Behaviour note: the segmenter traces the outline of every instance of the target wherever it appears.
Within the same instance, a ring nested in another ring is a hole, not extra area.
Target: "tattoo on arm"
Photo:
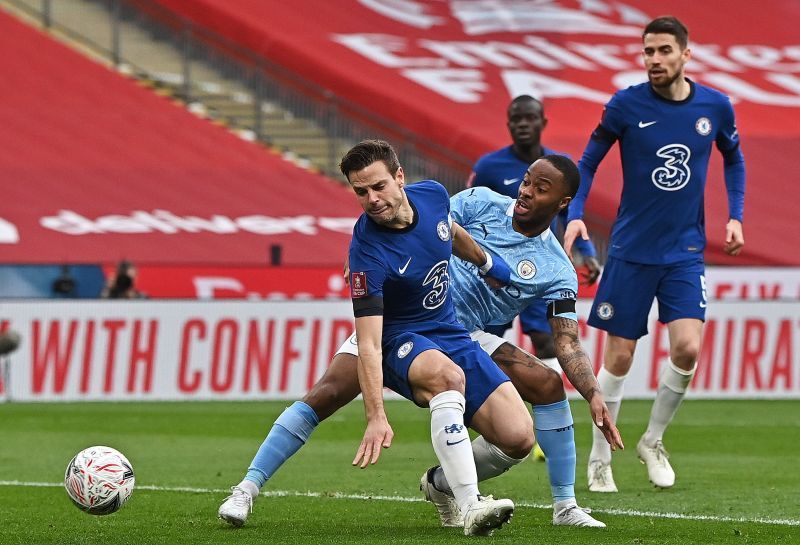
[[[502,368],[514,366],[520,366],[530,368],[538,366],[548,367],[540,359],[520,348],[508,342],[505,342],[493,352],[491,356],[495,363]]]
[[[552,317],[550,323],[553,333],[556,356],[566,376],[581,395],[588,401],[599,391],[599,386],[593,372],[589,357],[584,351],[580,343],[577,324],[574,320],[557,317]]]

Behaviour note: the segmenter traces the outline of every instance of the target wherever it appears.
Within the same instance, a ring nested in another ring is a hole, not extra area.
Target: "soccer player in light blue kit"
[[[580,218],[598,165],[615,142],[619,141],[623,174],[622,197],[610,239],[609,258],[587,323],[609,333],[598,381],[616,420],[621,400],[624,380],[631,366],[637,339],[647,333],[647,318],[654,297],[658,300],[659,320],[668,325],[671,361],[663,368],[646,432],[637,445],[638,456],[646,464],[650,481],[661,489],[673,486],[676,477],[663,444],[663,434],[679,406],[695,372],[707,302],[705,286],[703,252],[705,246],[704,193],[710,152],[714,143],[723,157],[730,218],[726,225],[725,252],[738,256],[743,246],[742,220],[746,174],[731,102],[722,93],[685,78],[684,67],[691,57],[686,27],[676,18],[667,16],[652,20],[643,31],[643,57],[649,81],[617,92],[606,105],[601,122],[594,131],[580,161],[581,187],[570,208],[565,243],[567,253],[578,236],[587,237],[586,227]],[[589,489],[600,492],[617,492],[611,468],[611,453],[595,432],[588,468]]]
[[[510,284],[501,290],[476,285],[477,267],[455,257],[451,259],[452,295],[459,318],[483,348],[509,377],[524,399],[534,405],[537,432],[547,454],[554,504],[553,524],[604,527],[578,507],[574,495],[575,449],[571,415],[559,374],[517,347],[494,335],[481,331],[489,322],[505,323],[532,301],[548,299],[558,354],[567,376],[589,403],[593,421],[600,427],[614,448],[623,446],[618,431],[610,418],[587,357],[580,345],[575,314],[576,279],[574,269],[548,227],[553,215],[567,205],[578,186],[578,175],[576,166],[566,157],[550,156],[536,162],[526,173],[517,200],[498,195],[484,188],[468,190],[452,198],[451,215],[461,221],[465,230],[492,254],[507,255],[513,264]],[[262,445],[250,469],[260,477],[259,487],[303,444],[315,426],[354,398],[359,392],[356,337],[352,336],[342,346],[325,374],[306,396],[283,413]],[[435,466],[423,474],[420,485],[427,498],[437,506],[443,526],[462,525],[462,516],[443,471]],[[479,481],[501,474],[518,462],[480,436],[471,444]],[[249,512],[250,498],[235,491],[222,507],[243,523]],[[299,424],[293,421],[300,410],[305,415]],[[250,486],[244,481],[237,488]]]
[[[516,198],[525,173],[530,165],[544,155],[560,154],[541,144],[542,134],[548,123],[543,104],[531,95],[520,95],[512,100],[506,111],[506,122],[512,144],[486,154],[479,158],[467,183],[468,187],[487,187],[500,194]],[[546,300],[530,305],[519,314],[521,330],[529,336],[536,356],[550,366],[557,369],[557,363],[551,328],[548,321]],[[593,284],[599,277],[600,267],[594,246],[590,240],[578,239],[575,244],[588,270],[587,285]],[[553,234],[560,234],[566,225],[568,208],[561,210],[551,222],[550,229]],[[512,323],[502,325],[486,326],[485,331],[502,337]],[[538,446],[534,453],[541,456]]]
[[[496,450],[507,468],[525,459],[533,444],[532,419],[514,386],[456,319],[450,290],[449,259],[454,254],[480,267],[481,273],[506,283],[512,274],[503,260],[477,245],[464,229],[451,221],[449,197],[444,187],[432,180],[405,187],[404,174],[393,148],[384,141],[365,140],[348,151],[342,159],[341,170],[350,183],[364,211],[354,227],[349,254],[350,282],[359,354],[355,376],[363,396],[367,425],[353,463],[363,468],[378,461],[382,449],[390,447],[394,434],[383,406],[383,387],[388,387],[418,405],[430,408],[432,444],[463,517],[461,524],[465,535],[489,535],[512,517],[514,505],[510,500],[481,496],[478,487],[478,476],[467,424],[480,433],[486,448]],[[235,511],[238,497],[252,498],[271,472],[268,468],[274,461],[271,446],[259,453],[244,480],[219,510],[219,516],[235,525],[242,522]],[[308,429],[316,414],[307,404],[283,415],[276,424],[281,442],[295,440]]]

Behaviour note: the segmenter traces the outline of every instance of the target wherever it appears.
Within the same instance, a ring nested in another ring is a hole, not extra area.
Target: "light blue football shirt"
[[[528,237],[515,231],[512,226],[514,199],[496,193],[485,187],[476,187],[461,192],[450,198],[452,220],[466,229],[478,244],[501,256],[512,269],[511,283],[502,289],[494,290],[481,279],[475,266],[454,256],[450,259],[451,291],[458,320],[471,332],[489,326],[509,323],[526,306],[538,299],[547,301],[576,300],[577,276],[574,268],[557,239],[549,229],[535,237]],[[555,313],[560,317],[577,321],[576,312]]]

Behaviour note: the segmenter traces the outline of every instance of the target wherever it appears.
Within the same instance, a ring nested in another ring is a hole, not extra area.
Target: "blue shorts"
[[[423,334],[409,332],[401,333],[384,340],[383,359],[384,385],[407,399],[415,402],[411,387],[408,381],[408,371],[411,364],[418,355],[427,350],[437,350],[445,354],[464,371],[466,382],[465,394],[466,404],[464,421],[468,425],[475,413],[492,393],[503,383],[509,381],[508,377],[501,371],[488,354],[481,349],[480,344],[472,340],[464,328],[455,329]]]
[[[533,331],[548,333],[552,332],[547,316],[547,309],[548,301],[541,299],[537,299],[527,306],[520,314],[520,324],[522,331],[529,334]]]
[[[670,264],[658,265],[639,264],[609,257],[603,272],[588,321],[589,326],[604,330],[613,335],[629,339],[638,339],[648,333],[647,320],[654,297],[658,302],[659,321],[665,324],[684,317],[704,320],[707,303],[703,259],[699,258]]]
[[[534,331],[548,333],[552,332],[547,316],[547,301],[537,299],[527,306],[519,315],[521,329],[525,333],[529,334]],[[503,338],[506,331],[513,326],[513,322],[501,325],[490,325],[483,328],[484,331]]]

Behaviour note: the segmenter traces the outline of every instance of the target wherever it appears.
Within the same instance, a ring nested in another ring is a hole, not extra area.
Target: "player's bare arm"
[[[380,456],[382,448],[390,448],[393,437],[393,431],[389,423],[384,409],[383,396],[383,381],[381,340],[383,321],[383,316],[363,316],[355,319],[356,330],[359,350],[358,373],[359,382],[363,396],[367,426],[361,443],[352,464],[359,465],[363,469],[369,464],[375,464]]]
[[[488,285],[495,289],[500,289],[510,282],[510,269],[500,256],[492,256],[491,252],[484,250],[463,227],[454,222],[451,226],[452,248],[453,255],[475,265]]]
[[[487,254],[474,240],[464,228],[454,222],[451,224],[452,248],[452,254],[479,267],[483,266],[487,260]]]
[[[602,431],[612,450],[624,448],[619,432],[609,412],[592,369],[589,357],[582,348],[579,338],[577,321],[565,318],[555,317],[550,319],[550,323],[553,333],[556,356],[567,377],[576,389],[589,404],[594,423]]]

